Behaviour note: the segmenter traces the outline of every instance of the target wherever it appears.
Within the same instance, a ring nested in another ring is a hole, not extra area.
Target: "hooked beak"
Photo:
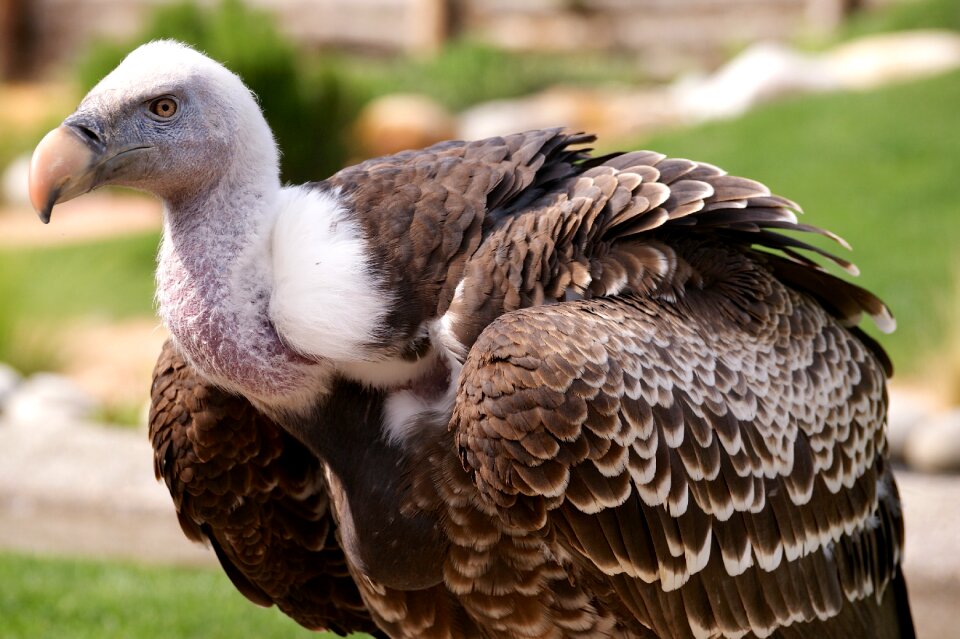
[[[33,154],[29,172],[29,193],[31,202],[43,223],[49,222],[53,206],[57,203],[70,199],[93,189],[93,170],[98,154],[82,139],[80,133],[66,125],[62,125],[47,134],[38,145]]]
[[[68,122],[49,132],[40,142],[33,153],[29,173],[29,193],[31,202],[43,223],[49,223],[54,205],[81,195],[103,184],[117,173],[136,151],[149,148],[141,145],[118,149],[112,149],[86,127]]]

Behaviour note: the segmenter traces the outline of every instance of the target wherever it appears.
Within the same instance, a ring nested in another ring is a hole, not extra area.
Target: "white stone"
[[[28,188],[28,182],[30,159],[29,153],[14,158],[4,169],[0,181],[0,199],[8,204],[29,207],[30,203]]]
[[[36,426],[52,421],[67,420],[83,420],[91,417],[96,407],[96,401],[69,379],[60,375],[49,373],[39,373],[30,377],[19,385],[7,400],[4,413],[5,420],[15,426],[23,425]]]
[[[863,38],[840,46],[825,54],[803,53],[781,43],[763,42],[751,46],[713,74],[693,74],[682,77],[671,86],[639,89],[624,87],[573,88],[560,86],[532,95],[514,99],[490,101],[467,109],[458,116],[457,138],[476,139],[517,131],[556,126],[597,133],[606,140],[646,133],[665,127],[740,116],[761,104],[796,95],[842,90],[864,89],[947,71],[960,66],[960,34],[943,31],[916,31]]]
[[[799,52],[783,44],[767,42],[751,46],[712,75],[693,75],[682,78],[672,88],[680,113],[693,122],[736,117],[760,104],[792,95],[838,90],[861,90],[946,72],[960,67],[960,34],[948,31],[922,30],[870,36],[852,41],[820,55]]]
[[[143,430],[108,427],[47,416],[41,422],[0,429],[0,547],[33,553],[77,554],[97,557],[118,556],[138,561],[216,564],[212,551],[188,541],[177,524],[175,512],[166,486],[154,478],[152,447]]]
[[[833,90],[841,87],[823,62],[815,56],[800,53],[780,43],[764,42],[751,46],[711,76],[686,76],[672,87],[679,111],[693,122],[737,117],[757,105],[790,95]]]
[[[928,395],[914,390],[891,386],[889,392],[888,424],[887,435],[890,456],[899,461],[904,460],[906,442],[915,429],[931,422],[938,410],[933,398]]]
[[[925,424],[918,425],[909,433],[904,450],[905,459],[912,468],[928,472],[960,472],[960,408],[942,414]]]
[[[5,404],[22,381],[21,375],[14,369],[8,365],[0,363],[0,414],[4,411]]]
[[[930,639],[945,639],[957,637],[957,603],[960,598],[960,522],[960,479],[958,475],[920,473],[898,468],[895,472],[902,503],[905,523],[904,573],[906,577],[918,637]]]
[[[943,73],[960,67],[960,33],[943,30],[919,30],[878,35],[862,38],[839,46],[823,55],[823,60],[832,75],[845,89],[869,89],[896,82]]]

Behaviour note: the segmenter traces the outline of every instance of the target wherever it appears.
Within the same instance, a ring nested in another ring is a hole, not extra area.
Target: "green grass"
[[[639,66],[627,56],[596,53],[515,53],[478,42],[465,40],[448,43],[436,56],[424,58],[403,56],[387,59],[345,55],[325,55],[319,62],[326,67],[335,67],[361,97],[361,101],[396,92],[425,93],[453,111],[459,111],[482,102],[528,95],[557,85],[594,86],[604,84],[635,85],[644,79]]]
[[[159,242],[159,234],[151,232],[130,237],[116,238],[92,243],[38,248],[6,248],[0,251],[0,268],[3,298],[16,300],[18,314],[32,319],[47,320],[92,313],[108,319],[118,319],[152,313],[155,259]]]
[[[863,11],[853,16],[839,31],[838,38],[844,40],[874,34],[916,29],[947,29],[960,30],[960,4],[955,0],[901,0],[886,7]]]
[[[803,221],[826,227],[845,237],[855,248],[851,256],[863,273],[857,282],[881,295],[898,317],[898,332],[882,338],[902,373],[922,373],[929,356],[939,352],[951,326],[955,280],[960,271],[960,128],[956,114],[960,99],[960,72],[937,78],[860,94],[836,94],[804,98],[759,109],[736,121],[714,123],[641,141],[626,146],[651,148],[674,156],[689,157],[717,164],[730,172],[764,181],[773,191],[799,202],[807,212]]]
[[[245,637],[288,639],[305,638],[333,639],[337,634],[308,632],[274,608],[264,609],[247,601],[219,570],[143,566],[127,563],[38,557],[0,552],[0,637],[7,639],[166,639],[172,637],[179,639],[230,639]]]
[[[902,374],[922,373],[930,355],[938,355],[949,337],[960,266],[960,130],[955,113],[960,101],[960,73],[953,74],[863,94],[835,94],[806,98],[762,108],[738,120],[706,125],[630,144],[605,140],[611,148],[646,147],[715,163],[734,173],[762,180],[776,192],[800,202],[807,212],[804,221],[830,228],[847,238],[855,247],[852,257],[864,273],[857,282],[884,297],[899,320],[898,332],[882,338]],[[43,341],[12,339],[17,331],[91,314],[109,319],[151,314],[156,234],[86,245],[38,249],[0,249],[0,299],[15,301],[0,308],[0,359],[17,364],[30,358],[16,352],[23,342],[36,345],[27,352],[44,363]]]
[[[24,374],[58,368],[56,330],[67,320],[83,317],[109,320],[152,315],[153,273],[159,238],[155,232],[141,235],[85,244],[37,248],[5,248],[0,251],[0,299],[7,301],[0,308],[0,361],[8,362]]]
[[[142,403],[108,403],[95,408],[92,418],[96,423],[103,424],[114,427],[127,428],[140,428],[144,423],[144,408]]]

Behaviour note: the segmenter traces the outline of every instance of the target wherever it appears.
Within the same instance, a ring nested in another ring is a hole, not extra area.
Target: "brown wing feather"
[[[898,569],[903,527],[890,471],[886,466],[884,372],[870,350],[810,298],[784,287],[749,250],[673,238],[672,249],[693,275],[682,297],[604,298],[515,311],[498,319],[481,334],[464,365],[452,424],[466,465],[484,499],[508,524],[531,530],[556,530],[569,552],[609,580],[622,603],[662,637],[690,637],[757,630],[758,634],[791,624],[816,623],[823,637],[847,637],[852,612],[872,600],[874,612],[858,614],[867,636],[902,636],[882,623],[892,615],[884,596]]]
[[[805,252],[826,257],[852,272],[853,265],[778,231],[832,234],[797,222],[798,207],[759,184],[705,164],[640,151],[591,159],[573,147],[593,138],[549,129],[473,142],[452,142],[363,163],[314,186],[338,191],[354,209],[398,300],[381,345],[412,352],[424,323],[444,315],[447,345],[466,358],[452,424],[469,477],[458,469],[450,439],[422,443],[413,508],[436,513],[449,540],[442,585],[413,593],[390,590],[365,577],[354,583],[344,564],[319,465],[298,443],[242,402],[200,383],[168,347],[158,365],[151,425],[159,474],[166,479],[187,536],[210,540],[236,587],[259,604],[275,603],[306,625],[372,629],[371,614],[390,635],[435,637],[690,636],[774,629],[784,637],[808,630],[826,638],[876,630],[876,636],[909,636],[909,614],[898,570],[903,525],[892,479],[884,462],[882,349],[853,327],[864,311],[892,329],[890,312],[876,297],[825,272]]]
[[[184,533],[195,541],[210,541],[227,575],[244,595],[259,605],[275,605],[308,628],[379,633],[363,603],[345,562],[329,505],[329,497],[318,460],[299,443],[259,413],[243,398],[227,394],[201,380],[170,343],[166,342],[154,372],[150,425],[156,475],[167,483]]]
[[[768,255],[783,283],[816,296],[827,309],[848,326],[854,326],[865,311],[885,330],[892,330],[894,322],[887,308],[873,295],[826,272],[802,251],[825,257],[852,271],[855,267],[821,249],[779,233],[784,230],[825,235],[846,246],[842,239],[827,231],[797,222],[798,206],[755,181],[729,175],[712,165],[670,158],[647,150],[575,162],[576,173],[554,183],[551,189],[519,198],[505,207],[508,214],[486,234],[481,245],[466,263],[458,294],[450,306],[454,335],[467,350],[483,329],[503,313],[548,302],[632,293],[643,295],[680,295],[692,274],[677,258],[672,247],[678,238],[712,239],[749,249],[758,261]]]
[[[400,335],[411,336],[420,328],[421,322],[446,311],[461,276],[464,262],[479,246],[485,231],[497,223],[504,208],[523,205],[576,172],[575,163],[586,157],[584,152],[569,147],[594,140],[594,136],[564,133],[561,129],[547,129],[469,142],[444,142],[427,148],[375,159],[344,169],[316,187],[337,190],[350,203],[377,252],[373,260],[384,265],[389,293],[404,302],[388,320],[392,334],[383,336],[386,344]]]

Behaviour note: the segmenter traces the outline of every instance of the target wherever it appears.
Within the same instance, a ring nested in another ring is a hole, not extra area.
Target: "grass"
[[[893,3],[880,9],[865,10],[855,15],[843,26],[838,35],[839,39],[846,39],[875,34],[914,29],[947,29],[960,30],[960,4],[955,0],[906,0]]]
[[[0,307],[0,361],[8,362],[23,373],[57,369],[56,331],[67,319],[82,317],[112,320],[152,314],[153,276],[158,240],[157,233],[141,235],[77,245],[37,248],[5,248],[0,251],[0,299],[13,301]]]
[[[960,182],[960,129],[956,125],[956,105],[960,104],[960,72],[867,93],[835,94],[804,98],[763,108],[734,121],[720,122],[658,136],[626,146],[651,148],[674,156],[689,157],[717,164],[732,173],[763,180],[773,190],[800,203],[807,212],[803,221],[829,228],[849,240],[855,249],[851,256],[864,273],[857,282],[879,294],[889,305],[898,319],[898,331],[882,338],[902,374],[922,373],[930,355],[938,354],[951,324],[960,231]]]
[[[482,102],[528,95],[557,85],[596,86],[600,84],[635,85],[643,80],[639,65],[624,55],[589,53],[515,53],[478,42],[466,40],[449,42],[437,55],[426,58],[400,57],[388,59],[343,55],[324,56],[322,64],[337,68],[361,96],[362,100],[397,92],[425,93],[452,111],[459,111]]]
[[[309,632],[274,608],[264,609],[247,601],[219,570],[145,566],[113,561],[101,562],[0,553],[0,635],[6,639],[114,639],[127,638],[148,639],[175,638],[232,639],[236,637],[333,639],[336,634]],[[352,635],[358,639],[368,635]]]
[[[607,140],[614,148],[646,147],[719,164],[731,172],[760,179],[777,192],[800,202],[807,212],[804,221],[827,227],[846,237],[856,248],[852,256],[864,273],[858,282],[883,296],[899,319],[898,332],[882,338],[902,373],[921,374],[930,355],[941,353],[951,323],[960,241],[960,182],[955,175],[960,163],[960,131],[955,124],[956,105],[960,103],[960,72],[867,93],[837,94],[809,97],[765,107],[734,121],[715,123],[628,144]],[[151,314],[156,234],[79,246],[0,250],[0,297],[16,302],[0,308],[0,358],[30,373],[30,352],[44,364],[42,331],[66,318],[94,314],[108,319]],[[25,356],[16,349],[23,342],[36,345]],[[42,327],[40,338],[28,329]],[[29,339],[14,339],[25,330]]]
[[[106,403],[96,408],[92,417],[94,422],[111,426],[125,428],[140,428],[144,423],[144,407],[139,403]]]
[[[152,313],[153,278],[159,235],[152,232],[137,235],[82,244],[37,248],[5,248],[0,251],[0,271],[5,299],[16,299],[18,314],[34,319],[45,320],[94,313],[108,319],[119,319]]]

